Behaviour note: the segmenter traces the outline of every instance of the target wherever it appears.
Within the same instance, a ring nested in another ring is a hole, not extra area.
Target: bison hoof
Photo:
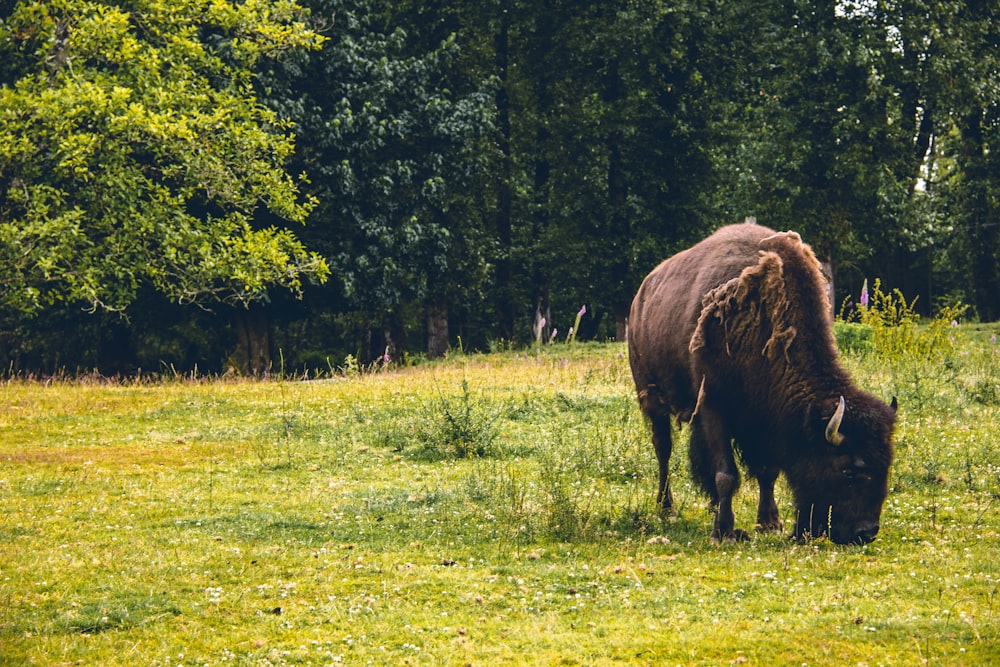
[[[721,535],[718,531],[713,531],[711,538],[713,542],[724,543],[729,543],[749,541],[750,537],[748,533],[741,529],[735,528],[731,531]]]
[[[757,532],[766,533],[770,533],[781,532],[782,528],[782,524],[780,521],[761,523],[756,524],[755,528]]]
[[[659,507],[659,513],[661,518],[668,518],[676,516],[672,494],[668,485],[667,487],[660,491],[657,497],[657,503]]]

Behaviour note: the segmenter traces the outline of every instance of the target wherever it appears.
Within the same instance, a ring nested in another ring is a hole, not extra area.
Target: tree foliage
[[[244,2],[140,0],[124,3],[59,0],[45,3],[19,2],[0,24],[0,274],[0,305],[27,314],[62,303],[124,311],[146,284],[181,303],[221,300],[243,303],[261,299],[273,285],[301,291],[304,278],[323,280],[329,272],[323,259],[303,246],[290,231],[263,222],[263,215],[302,223],[315,203],[300,197],[298,183],[283,168],[293,149],[289,126],[259,102],[252,88],[252,72],[259,59],[288,49],[317,47],[321,39],[302,25],[300,11],[293,2]]]
[[[485,283],[489,240],[483,232],[483,207],[478,199],[489,158],[488,136],[492,127],[490,78],[470,76],[454,31],[414,16],[413,22],[398,20],[419,6],[395,2],[391,9],[369,1],[312,0],[313,25],[328,38],[326,49],[275,65],[265,78],[270,100],[282,118],[295,121],[306,140],[294,163],[311,175],[310,192],[319,203],[306,239],[327,256],[347,306],[362,320],[366,330],[374,329],[392,356],[404,346],[403,319],[411,305],[444,310],[460,289],[467,296]]]
[[[0,26],[0,310],[54,313],[67,304],[119,310],[133,304],[132,348],[174,350],[206,315],[142,322],[136,308],[155,309],[157,293],[179,303],[217,299],[256,304],[248,316],[263,347],[280,348],[289,363],[331,366],[348,354],[365,362],[420,349],[437,356],[458,340],[472,347],[564,336],[585,303],[577,337],[621,337],[632,291],[655,263],[726,223],[752,216],[764,225],[800,231],[828,264],[837,286],[836,303],[876,276],[926,309],[955,298],[969,300],[982,319],[1000,318],[1000,119],[1000,9],[993,3],[928,0],[667,0],[452,2],[354,0],[275,1],[95,2],[17,3]],[[195,346],[216,356],[220,341]],[[30,334],[20,326],[6,337],[26,340]]]

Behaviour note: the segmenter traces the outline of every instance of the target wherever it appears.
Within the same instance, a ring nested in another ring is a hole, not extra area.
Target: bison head
[[[810,419],[807,428],[811,454],[800,458],[788,467],[787,474],[796,502],[795,536],[799,538],[825,536],[834,542],[842,544],[872,542],[879,531],[881,510],[888,491],[888,476],[893,454],[891,439],[896,409],[895,399],[888,405],[866,394],[858,394],[847,399],[840,397],[835,407],[825,406],[818,411],[830,415],[820,419]]]

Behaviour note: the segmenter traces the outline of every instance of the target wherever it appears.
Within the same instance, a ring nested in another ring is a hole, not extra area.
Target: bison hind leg
[[[659,479],[657,501],[662,516],[671,516],[675,514],[674,504],[669,481],[669,462],[672,452],[672,436],[670,419],[669,415],[649,414],[652,430],[652,440],[659,466]]]

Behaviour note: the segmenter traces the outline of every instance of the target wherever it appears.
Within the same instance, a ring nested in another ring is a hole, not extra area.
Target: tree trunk
[[[826,281],[825,289],[831,310],[831,316],[834,320],[837,314],[838,306],[836,302],[835,281],[835,269],[832,257],[828,255],[827,259],[821,261],[821,272]]]
[[[427,349],[428,357],[432,359],[443,357],[449,350],[449,332],[447,303],[442,300],[442,302],[428,306],[427,313]]]
[[[394,313],[389,313],[383,321],[382,334],[383,334],[384,350],[380,356],[382,363],[386,364],[400,361],[406,349],[406,338],[405,329],[400,316]]]
[[[256,376],[266,375],[271,369],[271,362],[270,353],[271,341],[269,321],[263,306],[254,303],[243,309],[237,307],[234,311],[234,322],[237,335],[237,348],[231,360],[233,365],[238,372]]]
[[[627,208],[628,186],[623,149],[624,139],[618,110],[624,98],[624,83],[621,78],[617,61],[609,63],[604,101],[612,108],[613,127],[607,139],[608,155],[607,185],[608,189],[609,238],[613,246],[610,277],[613,282],[612,294],[616,324],[616,341],[625,342],[627,317],[633,294],[629,283],[630,267],[629,254],[630,234],[630,222]]]
[[[541,343],[545,343],[551,340],[553,328],[552,323],[548,286],[540,284],[535,287],[539,290],[536,300],[536,306],[533,327],[533,333],[537,342]]]
[[[625,310],[618,308],[615,313],[616,325],[616,341],[621,342],[627,341],[628,329],[628,310]]]
[[[499,254],[496,261],[496,304],[498,336],[509,341],[514,337],[513,278],[511,255],[513,243],[512,223],[511,160],[511,134],[510,103],[508,91],[509,23],[508,12],[501,10],[500,26],[495,38],[495,65],[500,82],[496,95],[498,132],[498,145],[501,161],[497,186],[496,234],[499,245]]]
[[[536,146],[539,151],[534,167],[534,211],[532,217],[532,237],[535,244],[539,243],[549,225],[548,206],[546,191],[551,170],[550,164],[544,156],[544,147],[550,139],[550,133],[543,123],[540,123],[536,133]],[[532,253],[532,287],[536,304],[535,315],[536,323],[542,317],[547,320],[543,336],[547,342],[551,336],[550,291],[547,262],[539,258],[539,253]]]
[[[536,125],[535,130],[532,229],[532,243],[539,247],[550,223],[549,183],[552,169],[549,157],[549,147],[553,136],[548,121],[552,114],[553,78],[551,70],[543,66],[537,70],[534,89]],[[547,322],[540,333],[544,342],[552,340],[552,330],[550,276],[550,263],[546,253],[531,252],[532,285],[535,307],[535,327],[543,317]],[[542,2],[542,11],[538,14],[535,41],[539,62],[545,63],[553,49],[552,40],[555,30],[555,15],[550,2]]]

